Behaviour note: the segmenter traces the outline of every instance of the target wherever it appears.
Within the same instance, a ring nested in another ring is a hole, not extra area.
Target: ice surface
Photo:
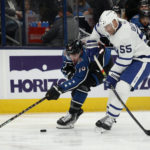
[[[8,124],[0,128],[0,150],[150,150],[150,136],[145,135],[143,131],[139,128],[126,112],[122,112],[117,122],[113,127],[111,131],[106,132],[102,134],[97,130],[95,128],[95,122],[106,114],[103,112],[99,112],[95,113],[84,113],[79,119],[74,129],[56,129],[56,121],[65,113],[31,114],[24,114]],[[132,112],[136,117],[145,128],[150,129],[150,112]],[[14,115],[0,115],[0,124],[8,119]],[[41,133],[40,130],[43,129],[47,129],[47,133]]]

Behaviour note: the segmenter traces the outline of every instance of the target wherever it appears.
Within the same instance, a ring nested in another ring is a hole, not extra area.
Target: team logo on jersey
[[[83,71],[86,71],[86,67],[84,66],[81,68],[79,68],[79,73]]]
[[[85,71],[86,69],[86,67],[82,67],[82,71]]]

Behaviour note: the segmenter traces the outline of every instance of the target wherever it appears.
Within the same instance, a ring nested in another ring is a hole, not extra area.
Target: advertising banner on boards
[[[62,54],[63,50],[31,50],[33,49],[24,50],[20,49],[22,50],[1,50],[0,53],[0,75],[1,73],[0,82],[0,99],[26,99],[39,98],[43,97],[48,89],[53,85],[57,83],[60,84],[60,83],[65,81],[66,80],[60,70],[62,62]],[[131,96],[141,96],[139,97],[146,96],[150,96],[150,77],[148,77],[141,83],[135,91],[131,93]],[[89,97],[108,97],[108,90],[104,89],[104,85],[100,85],[99,87],[93,88],[89,94]],[[67,93],[62,95],[62,97],[70,97],[70,92]]]

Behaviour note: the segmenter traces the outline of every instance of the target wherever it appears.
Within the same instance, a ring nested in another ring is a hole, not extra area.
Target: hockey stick
[[[27,108],[13,117],[9,119],[0,125],[0,129],[1,128],[7,124],[12,121],[26,112],[32,108],[40,103],[46,99],[46,97],[45,97],[41,99]]]
[[[125,104],[122,100],[121,98],[113,86],[111,86],[111,88],[114,93],[118,99],[125,108],[127,112],[128,112],[131,117],[138,125],[145,133],[145,134],[150,136],[150,130],[146,130],[141,124],[134,116]],[[99,62],[96,56],[94,56],[94,59],[98,66],[100,70],[106,79],[106,77],[107,76],[103,68]]]

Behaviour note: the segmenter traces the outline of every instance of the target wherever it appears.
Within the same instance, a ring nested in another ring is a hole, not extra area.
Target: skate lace
[[[62,120],[65,122],[66,122],[72,118],[72,115],[69,113],[67,113],[63,118],[62,116]]]
[[[102,122],[110,126],[112,126],[112,125],[115,121],[115,119],[108,116],[105,116],[102,120]]]

